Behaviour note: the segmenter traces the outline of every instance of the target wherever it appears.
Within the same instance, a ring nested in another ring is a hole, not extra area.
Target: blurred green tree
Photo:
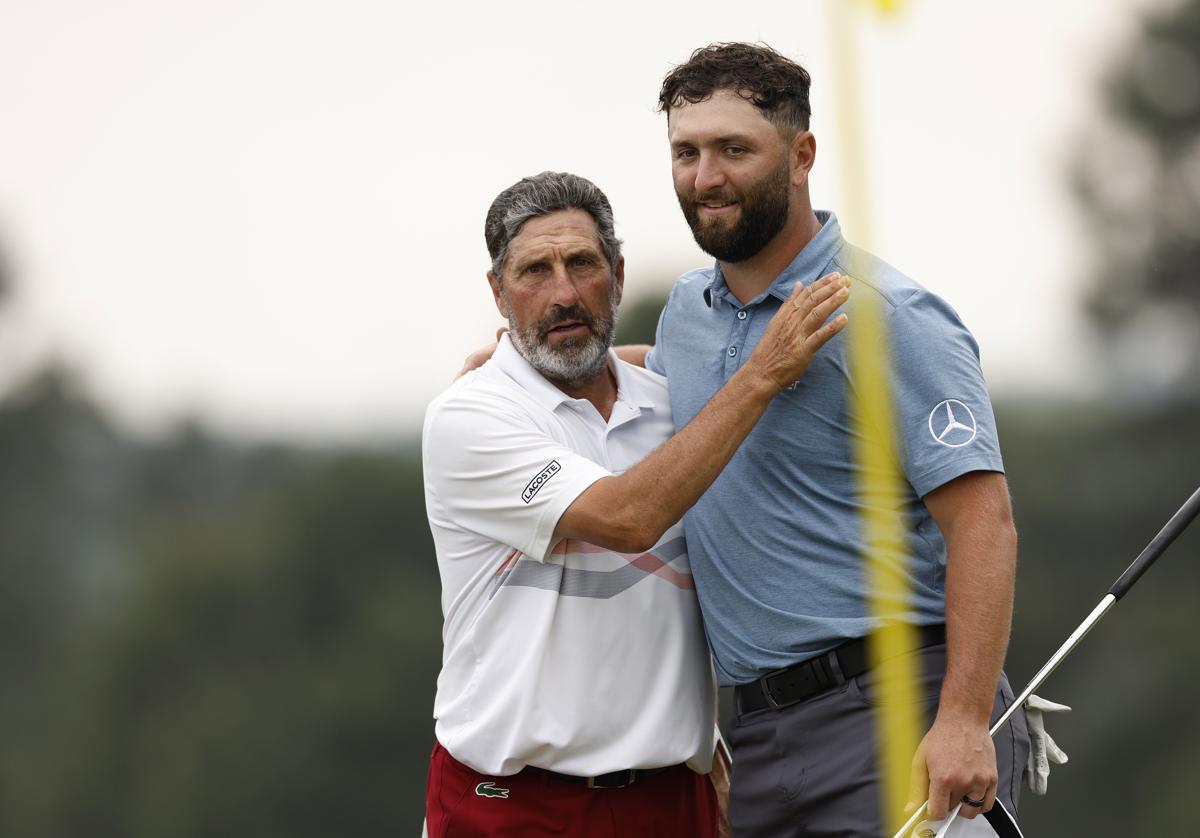
[[[1200,390],[1200,0],[1187,0],[1148,12],[1137,36],[1114,63],[1103,87],[1105,110],[1102,120],[1091,126],[1080,143],[1072,177],[1087,229],[1094,278],[1087,303],[1117,385],[1142,392],[1169,397],[1195,397]]]
[[[234,443],[187,424],[161,440],[132,440],[105,419],[66,372],[52,368],[0,399],[0,726],[0,834],[39,838],[166,838],[190,836],[370,836],[414,833],[420,824],[426,762],[432,742],[432,693],[438,665],[440,616],[436,567],[422,503],[419,459],[413,444],[378,450],[320,450]]]
[[[659,315],[666,301],[667,292],[658,293],[644,293],[632,299],[627,297],[622,303],[614,342],[618,345],[627,344],[654,344]],[[650,283],[642,283],[643,286]]]

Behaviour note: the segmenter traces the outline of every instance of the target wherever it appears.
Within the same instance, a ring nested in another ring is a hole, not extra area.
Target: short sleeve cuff
[[[984,471],[1004,473],[1003,464],[999,456],[984,455],[970,458],[957,458],[952,462],[944,463],[909,480],[919,497],[923,497],[940,487],[965,474],[977,471]]]
[[[529,540],[520,550],[528,557],[543,562],[548,558],[557,543],[554,532],[558,522],[565,512],[585,490],[600,479],[612,476],[610,472],[600,465],[580,457],[572,460],[570,478],[555,488],[553,494],[546,499]]]

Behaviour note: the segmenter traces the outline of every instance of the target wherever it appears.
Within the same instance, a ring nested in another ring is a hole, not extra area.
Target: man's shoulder
[[[961,317],[947,300],[883,259],[854,245],[846,244],[835,259],[835,267],[878,296],[883,302],[888,316],[894,328],[909,323],[922,328],[929,328],[943,322],[963,329]]]
[[[890,263],[864,249],[845,242],[834,259],[834,266],[840,272],[847,275],[879,296],[890,311],[922,300],[929,292],[925,287]]]
[[[514,417],[531,413],[532,401],[518,384],[499,370],[490,361],[481,367],[465,374],[455,381],[428,404],[425,414],[425,431],[452,415],[467,416],[474,414],[495,418],[506,416]]]

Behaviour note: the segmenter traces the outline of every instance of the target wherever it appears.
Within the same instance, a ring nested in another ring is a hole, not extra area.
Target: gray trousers
[[[868,671],[808,700],[782,708],[735,715],[731,731],[733,758],[730,812],[734,838],[792,838],[826,836],[844,838],[878,838],[885,835],[880,809],[881,779],[875,743],[876,708],[882,700],[873,682],[873,673]],[[1016,713],[995,738],[999,778],[997,795],[1015,818],[1023,769],[1030,746],[1024,711]],[[945,669],[946,646],[938,644],[912,653],[921,663],[919,690],[927,726],[933,722]],[[1015,699],[1006,677],[1002,675],[993,710],[994,721]]]

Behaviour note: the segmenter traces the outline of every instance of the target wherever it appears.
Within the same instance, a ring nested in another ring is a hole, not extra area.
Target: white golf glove
[[[1045,728],[1044,714],[1069,712],[1071,707],[1043,699],[1036,695],[1031,695],[1025,703],[1026,715],[1031,742],[1031,746],[1024,774],[1025,781],[1034,794],[1045,795],[1047,790],[1051,763],[1060,765],[1068,763],[1068,756],[1055,742]]]

